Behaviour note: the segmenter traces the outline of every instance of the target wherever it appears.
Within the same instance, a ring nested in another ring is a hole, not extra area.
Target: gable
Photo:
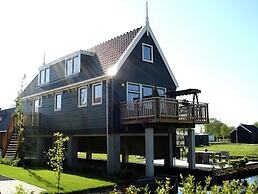
[[[173,73],[162,51],[149,25],[148,24],[143,28],[142,28],[134,39],[123,54],[119,59],[116,64],[109,69],[108,72],[111,75],[116,75],[116,74],[125,63],[131,53],[135,48],[136,46],[143,37],[147,35],[146,34],[151,36],[152,41],[153,41],[155,46],[157,49],[159,54],[162,59],[171,78],[172,79],[175,86],[178,87],[178,82],[177,82]]]
[[[176,91],[177,83],[171,74],[163,58],[152,34],[145,31],[132,50],[129,55],[120,68],[114,77],[119,80],[124,80],[132,82],[142,83],[144,84],[155,85],[164,87],[169,88]],[[147,62],[142,60],[142,44],[147,44],[152,46],[153,50],[153,63]]]

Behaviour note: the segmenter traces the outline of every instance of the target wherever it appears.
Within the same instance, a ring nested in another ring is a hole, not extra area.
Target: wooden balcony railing
[[[141,100],[137,100],[132,102],[122,102],[120,107],[121,119],[121,123],[124,124],[150,123],[172,123],[199,124],[208,123],[209,119],[208,112],[208,103],[195,103],[187,101],[167,98],[157,97],[153,97],[145,99]]]

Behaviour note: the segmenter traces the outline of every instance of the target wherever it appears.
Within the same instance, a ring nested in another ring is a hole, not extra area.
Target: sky
[[[258,119],[258,0],[158,0],[149,0],[149,13],[150,25],[169,64],[179,84],[179,89],[196,88],[203,90],[199,97],[200,101],[209,103],[209,111],[210,117],[217,118],[229,125],[236,126],[241,123],[252,124]],[[39,66],[43,65],[43,56],[46,52],[46,63],[50,62],[72,52],[82,49],[86,49],[128,31],[145,25],[145,0],[70,0],[9,0],[0,2],[0,86],[0,108],[7,108],[14,105],[14,100],[20,87],[21,78],[26,74],[25,87],[37,75]]]

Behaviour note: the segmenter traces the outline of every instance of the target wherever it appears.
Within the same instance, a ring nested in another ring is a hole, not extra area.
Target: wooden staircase
[[[2,157],[5,158],[11,159],[15,159],[17,155],[19,147],[19,136],[15,129],[15,119],[12,115],[12,117],[8,125],[8,128],[6,133],[3,139],[3,150]]]
[[[4,157],[10,159],[15,159],[16,157],[19,145],[19,137],[18,133],[13,133],[8,145],[6,150],[5,155]]]

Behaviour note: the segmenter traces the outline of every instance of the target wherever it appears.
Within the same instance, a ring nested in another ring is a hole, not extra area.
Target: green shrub
[[[7,158],[1,158],[0,160],[0,164],[11,165],[12,164],[12,160]]]
[[[248,162],[248,158],[245,157],[240,159],[235,160],[231,160],[228,162],[229,166],[230,166],[234,169],[238,168],[245,167]]]
[[[12,160],[14,159],[4,158],[0,158],[0,164],[3,164],[13,166],[18,166],[18,165],[20,161],[20,159],[16,159]]]
[[[202,186],[200,182],[196,184],[194,176],[190,175],[186,177],[185,178],[180,175],[182,180],[182,193],[185,194],[235,194],[242,193],[242,192],[246,194],[257,194],[258,192],[258,184],[256,183],[245,186],[239,181],[237,180],[227,181],[223,181],[223,183],[221,187],[214,185],[210,187],[211,179],[210,177],[206,177],[204,186]],[[167,177],[165,182],[161,182],[157,181],[156,180],[157,186],[156,190],[152,193],[161,194],[168,194],[172,188],[170,183],[170,179],[168,178]],[[141,194],[139,193],[150,194],[151,192],[148,186],[139,188],[132,185],[131,185],[125,189],[125,193],[128,194]],[[115,186],[114,189],[110,194],[118,194],[122,192],[116,190]],[[209,189],[210,191],[207,190]]]

